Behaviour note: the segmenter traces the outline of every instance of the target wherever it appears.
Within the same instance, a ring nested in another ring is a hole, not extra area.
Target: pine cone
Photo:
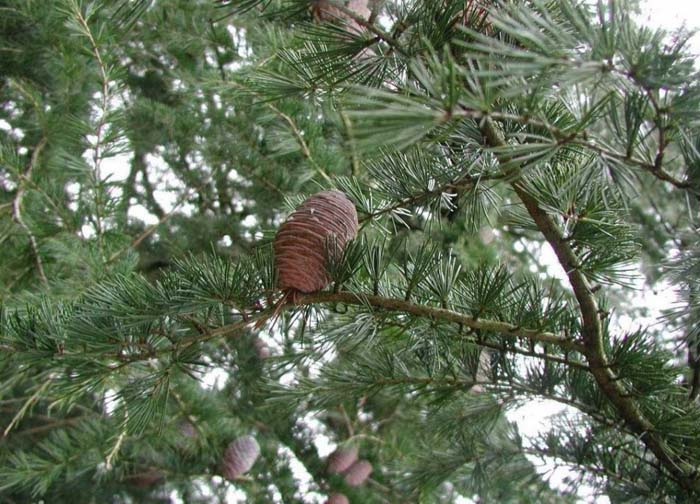
[[[253,347],[258,358],[263,360],[269,357],[271,353],[270,349],[266,343],[261,339],[261,338],[257,337],[253,339]]]
[[[230,480],[234,480],[249,471],[254,464],[260,453],[260,447],[256,440],[253,436],[247,435],[238,438],[229,444],[225,451],[222,462],[222,473],[225,478]]]
[[[320,192],[308,198],[290,215],[277,232],[274,243],[275,259],[278,272],[278,284],[281,290],[295,290],[308,293],[323,289],[330,281],[326,268],[326,257],[330,242],[335,245],[337,254],[341,254],[347,243],[357,235],[358,224],[357,215],[354,205],[343,192],[335,190]]]
[[[335,474],[341,473],[349,468],[357,460],[358,454],[358,449],[356,446],[344,447],[346,448],[338,447],[328,458],[328,473]]]
[[[356,462],[346,471],[344,480],[347,485],[352,486],[359,486],[363,484],[372,472],[372,466],[367,460],[360,460]]]
[[[188,420],[184,420],[179,423],[179,430],[183,437],[192,439],[197,437],[198,435],[197,431],[194,425]]]
[[[349,504],[349,499],[343,494],[335,493],[330,495],[326,502],[326,504]]]

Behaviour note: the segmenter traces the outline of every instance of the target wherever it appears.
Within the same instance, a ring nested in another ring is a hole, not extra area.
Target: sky
[[[700,3],[696,0],[648,0],[642,4],[643,6],[643,12],[640,21],[651,26],[656,26],[668,29],[674,29],[684,24],[689,28],[700,28]],[[693,40],[693,52],[700,55],[700,38],[697,34]]]

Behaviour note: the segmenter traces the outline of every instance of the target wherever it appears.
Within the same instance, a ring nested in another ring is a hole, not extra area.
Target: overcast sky
[[[673,29],[685,24],[687,28],[700,29],[700,3],[696,0],[648,0],[642,4],[643,6],[642,21],[650,25],[663,27],[669,29]],[[700,54],[700,36],[696,35],[693,39],[692,49],[696,54]]]

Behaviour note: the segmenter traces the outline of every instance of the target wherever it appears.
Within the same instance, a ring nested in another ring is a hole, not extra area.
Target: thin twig
[[[16,223],[27,233],[41,283],[46,286],[48,282],[43,266],[43,262],[39,251],[38,242],[36,238],[24,220],[22,214],[22,205],[26,190],[26,181],[30,180],[33,171],[37,163],[40,154],[46,144],[47,140],[44,136],[34,149],[27,169],[24,174],[20,175],[20,180],[18,185],[18,189],[12,204],[13,211],[12,216]]]
[[[345,129],[350,150],[351,160],[351,174],[355,177],[359,176],[360,170],[360,165],[359,158],[356,147],[354,135],[351,122],[346,112],[339,107],[339,114]]]
[[[292,118],[270,103],[265,103],[266,106],[272,110],[284,120],[290,127],[296,140],[299,144],[303,155],[311,164],[317,172],[320,175],[328,182],[332,184],[332,179],[324,169],[315,160],[301,132]]]
[[[35,393],[27,399],[27,400],[17,413],[13,418],[10,423],[6,428],[3,433],[3,437],[7,437],[7,436],[12,429],[24,416],[30,407],[34,405],[38,400],[40,396],[48,387],[51,383],[51,379],[47,379]]]
[[[363,17],[358,15],[354,10],[350,9],[340,2],[336,0],[327,2],[336,9],[347,16],[358,24],[366,29],[388,44],[398,53],[404,56],[410,56],[406,51],[393,36],[387,33],[373,23]]]
[[[340,404],[339,408],[343,417],[348,433],[348,437],[351,438],[354,436],[354,431],[352,423],[343,404]]]
[[[127,429],[126,424],[122,430],[115,444],[108,454],[105,460],[105,467],[108,471],[112,469],[112,462],[113,458],[117,455],[126,437],[127,433]],[[125,409],[125,424],[128,420],[128,409]]]
[[[103,238],[104,230],[104,225],[101,205],[103,205],[100,185],[102,181],[101,173],[102,151],[102,146],[104,131],[107,121],[109,106],[110,92],[106,66],[98,46],[91,29],[80,8],[76,4],[75,13],[78,22],[84,31],[84,34],[88,40],[92,51],[98,66],[101,88],[100,115],[95,130],[95,141],[93,147],[93,157],[92,155],[93,166],[95,209],[95,224],[98,243],[100,250],[104,253],[104,242]]]

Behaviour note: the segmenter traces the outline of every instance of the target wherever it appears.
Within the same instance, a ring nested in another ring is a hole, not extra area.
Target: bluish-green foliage
[[[700,83],[686,33],[669,34],[640,26],[631,18],[634,2],[452,0],[370,1],[370,17],[339,0],[272,0],[0,1],[0,429],[0,502],[160,502],[174,495],[186,502],[228,502],[235,488],[249,502],[323,502],[331,492],[345,492],[353,502],[453,502],[460,496],[486,502],[573,502],[578,492],[606,495],[613,502],[696,502],[700,491],[700,371],[697,222],[700,187]],[[278,226],[294,206],[322,188],[340,188],[356,204],[361,233],[340,255],[327,243],[329,285],[322,293],[284,295],[277,290],[272,241]],[[356,444],[374,469],[370,481],[355,489],[325,470],[323,444]],[[233,483],[221,479],[222,454],[231,439],[253,433],[263,452],[248,476]],[[524,438],[505,413],[543,399],[568,408],[535,438]],[[639,289],[669,291],[677,284],[677,302],[656,320],[657,307],[638,303]],[[535,466],[541,462],[568,469],[566,483],[553,489]]]

